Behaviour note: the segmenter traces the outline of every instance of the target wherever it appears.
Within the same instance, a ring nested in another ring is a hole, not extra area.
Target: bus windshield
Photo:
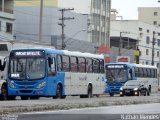
[[[119,69],[106,69],[106,74],[107,82],[126,82],[127,80],[126,74],[126,70],[123,68]]]
[[[26,79],[30,80],[35,79],[42,79],[45,75],[45,60],[46,59],[37,57],[33,58],[27,58],[29,57],[25,58],[26,57],[22,58],[12,58],[10,59],[9,70],[9,76],[11,79],[15,79],[22,80]]]

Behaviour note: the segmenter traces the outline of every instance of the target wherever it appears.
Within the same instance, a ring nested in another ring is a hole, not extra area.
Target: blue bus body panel
[[[120,91],[120,88],[124,85],[121,83],[107,83],[105,90],[105,93],[117,93],[117,95]]]
[[[8,85],[8,95],[15,96],[55,96],[56,94],[57,84],[60,83],[64,86],[64,81],[65,73],[63,72],[57,72],[55,76],[49,76],[39,80],[26,80],[28,79],[22,80],[12,80],[8,78],[8,82],[14,84],[14,86],[17,88],[10,88]],[[33,51],[40,50],[44,50],[45,52],[45,60],[47,65],[47,55],[53,55],[53,56],[57,54],[62,55],[64,54],[64,52],[59,50],[49,49],[33,48],[35,49],[26,48],[22,49],[23,48],[18,49],[14,49],[13,51],[16,50],[29,50]],[[46,82],[46,85],[40,89],[36,87],[43,82]],[[47,66],[45,69],[46,75],[44,76],[47,76]],[[65,94],[63,90],[63,95]]]
[[[114,94],[119,94],[120,90],[120,89],[124,84],[126,82],[120,83],[122,82],[118,82],[115,80],[114,82],[108,83],[106,85],[105,89],[105,93],[114,93],[112,94],[116,93]],[[114,63],[110,63],[106,64],[105,68],[107,68],[107,65],[126,65],[126,70],[130,69],[128,68],[132,69],[135,65],[133,64],[120,62],[116,62]],[[132,78],[135,79],[137,78]],[[127,74],[126,75],[127,77]]]

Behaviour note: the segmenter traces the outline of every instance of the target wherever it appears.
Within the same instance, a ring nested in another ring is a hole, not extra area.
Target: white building
[[[15,0],[0,0],[0,41],[4,40],[7,41],[13,40],[13,35],[14,27],[14,23],[13,25],[14,21],[13,6],[13,1]]]
[[[138,10],[138,18],[141,22],[142,21],[146,22],[155,26],[159,26],[160,28],[160,7],[139,7]]]
[[[147,23],[137,20],[113,20],[115,21],[111,21],[111,32],[110,36],[113,37],[120,37],[120,33],[121,33],[122,43],[123,43],[126,45],[122,47],[124,48],[129,45],[129,47],[133,45],[134,45],[130,39],[137,41],[137,48],[139,49],[140,53],[139,59],[139,63],[143,64],[147,64],[151,65],[152,63],[152,58],[153,56],[154,65],[159,65],[160,49],[160,27],[155,26],[151,24]],[[123,37],[126,38],[126,37],[129,38],[127,44],[123,42]],[[155,45],[153,45],[153,38],[155,38]],[[152,50],[155,53],[153,54],[152,55]],[[154,50],[153,48],[154,46]],[[156,34],[153,34],[154,33]],[[111,42],[112,44],[112,41]]]

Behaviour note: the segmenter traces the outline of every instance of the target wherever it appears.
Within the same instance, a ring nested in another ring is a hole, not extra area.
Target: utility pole
[[[120,37],[119,50],[119,56],[121,56],[122,43],[122,32],[120,32]]]
[[[43,19],[42,21],[43,17],[43,0],[41,0],[40,5],[40,12],[39,25],[39,44],[42,40],[42,27],[43,21],[42,23]]]
[[[75,18],[73,17],[64,17],[64,12],[67,11],[74,10],[74,8],[69,9],[71,8],[65,9],[67,8],[63,8],[58,11],[60,11],[62,16],[60,16],[62,17],[58,19],[62,22],[57,24],[60,25],[62,29],[61,40],[62,38],[62,44],[61,49],[63,50],[65,48],[65,44],[64,39],[65,39],[64,28],[65,26],[64,21],[67,20],[72,20]]]
[[[155,41],[155,31],[153,31],[153,35],[152,46],[152,60],[151,65],[154,66],[154,53],[155,49],[154,51]]]

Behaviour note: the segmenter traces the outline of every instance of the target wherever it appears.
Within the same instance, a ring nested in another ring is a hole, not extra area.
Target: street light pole
[[[120,32],[120,38],[119,51],[119,56],[121,56],[122,43],[122,37],[121,39],[122,35],[122,32]]]
[[[123,45],[122,37],[122,33],[130,34],[129,33],[131,32],[120,32],[120,37],[119,50],[119,56],[123,55],[121,53],[121,52]],[[129,39],[129,38],[128,37],[128,39]]]

